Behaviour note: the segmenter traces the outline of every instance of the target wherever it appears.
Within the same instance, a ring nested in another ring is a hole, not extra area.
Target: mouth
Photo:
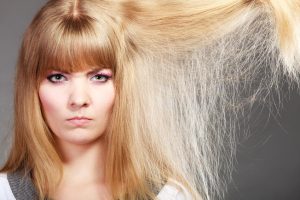
[[[92,119],[87,117],[81,116],[75,116],[77,117],[73,117],[66,120],[72,125],[75,126],[87,126],[92,120]]]

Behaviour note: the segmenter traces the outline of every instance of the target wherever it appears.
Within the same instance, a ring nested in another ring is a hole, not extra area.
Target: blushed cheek
[[[55,94],[53,94],[50,92],[49,91],[47,92],[40,90],[39,93],[39,97],[44,111],[47,116],[50,113],[55,112],[56,108],[57,109],[55,105],[59,105],[58,99]]]

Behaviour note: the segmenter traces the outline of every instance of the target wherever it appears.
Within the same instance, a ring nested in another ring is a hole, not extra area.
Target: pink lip
[[[74,118],[70,118],[66,120],[72,124],[72,125],[79,126],[85,126],[89,124],[92,119],[87,117],[72,117]]]

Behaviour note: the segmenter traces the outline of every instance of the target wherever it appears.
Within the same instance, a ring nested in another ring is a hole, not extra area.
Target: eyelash
[[[108,81],[110,78],[111,80],[111,76],[109,75],[104,74],[100,73],[95,75],[92,77],[92,79],[96,77],[100,78],[99,77],[104,78],[104,80],[100,80],[98,79],[95,81],[99,82],[104,83]]]
[[[59,73],[54,73],[56,74],[52,74],[48,76],[47,75],[47,79],[51,82],[55,84],[60,83],[67,80],[67,79],[64,75]],[[96,79],[95,81],[97,82],[104,83],[108,81],[108,80],[112,78],[112,76],[110,75],[108,75],[101,73],[97,74],[96,74],[90,79],[94,79],[96,77],[104,78],[104,80]],[[61,80],[62,77],[65,80]],[[57,78],[56,79],[56,80],[53,79]]]
[[[47,77],[48,80],[53,83],[59,83],[64,81],[62,80],[54,80],[54,78],[59,78],[57,77],[62,78],[63,77],[66,81],[66,77],[64,75],[57,73],[56,74],[52,74],[48,76]]]

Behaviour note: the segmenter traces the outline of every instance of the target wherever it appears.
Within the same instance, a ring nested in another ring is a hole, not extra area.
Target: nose
[[[74,110],[80,109],[80,108],[84,107],[88,107],[91,103],[91,99],[89,93],[88,88],[85,83],[79,82],[81,83],[73,84],[70,89],[69,101],[68,103],[70,108]]]

